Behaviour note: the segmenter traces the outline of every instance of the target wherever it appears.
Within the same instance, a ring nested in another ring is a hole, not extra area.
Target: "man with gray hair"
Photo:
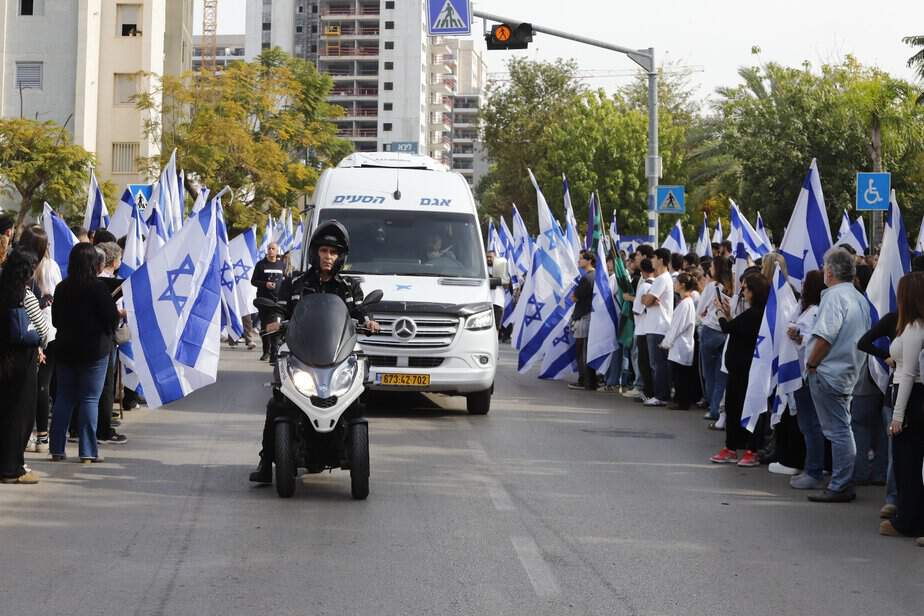
[[[842,248],[832,248],[824,256],[824,277],[827,289],[822,292],[816,323],[806,350],[806,372],[812,398],[824,436],[831,442],[833,463],[831,482],[823,491],[808,497],[812,502],[851,502],[855,497],[852,484],[856,447],[851,426],[850,408],[852,393],[862,370],[866,369],[866,357],[856,346],[860,338],[869,328],[871,323],[867,299],[853,286],[856,271],[854,256]]]

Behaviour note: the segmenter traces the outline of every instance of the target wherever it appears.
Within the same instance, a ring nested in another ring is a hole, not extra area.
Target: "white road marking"
[[[512,536],[511,540],[514,548],[532,586],[539,597],[550,597],[560,594],[560,588],[550,567],[543,558],[535,541],[530,536]]]

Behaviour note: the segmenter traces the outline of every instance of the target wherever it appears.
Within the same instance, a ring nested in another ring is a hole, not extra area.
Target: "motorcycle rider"
[[[351,278],[344,278],[339,274],[349,253],[349,234],[343,225],[335,220],[328,220],[319,224],[308,244],[310,267],[305,273],[283,283],[279,293],[278,303],[285,307],[290,317],[299,300],[304,296],[316,293],[329,293],[337,295],[346,303],[350,316],[373,333],[378,332],[380,328],[378,323],[370,319],[361,303],[364,295],[358,282]],[[286,415],[288,408],[272,398],[268,403],[259,462],[256,470],[250,474],[250,481],[257,483],[272,483],[273,445],[273,435],[275,418]]]
[[[257,288],[257,298],[263,298],[278,301],[280,288],[284,280],[285,264],[279,256],[279,245],[272,241],[268,246],[266,256],[256,264],[250,283]],[[264,309],[258,309],[261,325],[263,329],[262,341],[263,352],[259,360],[264,361],[269,360],[274,362],[278,346],[278,337],[274,335],[269,335],[267,328],[273,316],[272,311]]]

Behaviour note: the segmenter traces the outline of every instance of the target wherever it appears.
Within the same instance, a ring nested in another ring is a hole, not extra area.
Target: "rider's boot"
[[[272,484],[272,462],[267,460],[262,454],[261,451],[260,461],[255,471],[250,474],[249,479],[251,482],[263,484]]]

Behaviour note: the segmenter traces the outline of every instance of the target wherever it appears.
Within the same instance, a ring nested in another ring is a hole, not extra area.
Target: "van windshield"
[[[321,211],[321,220],[335,219],[344,224],[350,235],[350,253],[344,271],[357,274],[408,275],[477,278],[485,278],[485,257],[482,253],[477,221],[474,215],[468,214],[427,211],[425,215],[419,212],[386,210],[350,209],[332,209]]]

